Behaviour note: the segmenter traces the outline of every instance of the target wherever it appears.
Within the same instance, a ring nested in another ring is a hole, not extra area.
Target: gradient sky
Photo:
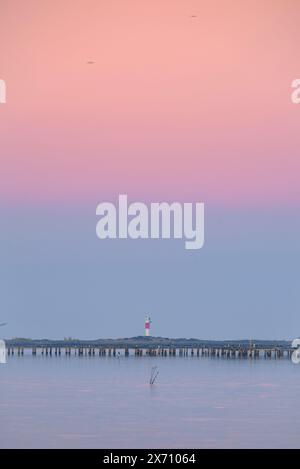
[[[0,106],[0,257],[0,322],[8,320],[7,336],[58,337],[69,335],[82,338],[131,336],[143,333],[144,313],[151,313],[154,335],[214,338],[292,338],[300,333],[299,263],[300,207],[300,107],[291,103],[291,82],[299,77],[300,3],[296,0],[201,0],[0,0],[0,77],[7,83],[7,104]],[[119,193],[127,193],[132,201],[204,201],[206,205],[206,245],[200,252],[186,253],[181,241],[102,242],[95,237],[95,206],[102,200],[115,200]]]

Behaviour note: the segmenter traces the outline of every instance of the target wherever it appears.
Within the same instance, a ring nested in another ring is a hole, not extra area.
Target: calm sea
[[[253,448],[300,447],[300,365],[293,365],[288,359],[256,360],[220,359],[192,357],[165,357],[161,358],[135,357],[19,357],[10,357],[6,365],[0,365],[0,396],[1,448],[217,448]],[[159,372],[157,383],[151,387],[149,381],[152,366],[157,366]]]

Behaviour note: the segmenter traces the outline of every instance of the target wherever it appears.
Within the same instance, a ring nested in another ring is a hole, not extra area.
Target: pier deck
[[[130,356],[141,357],[204,357],[242,359],[256,359],[263,358],[267,359],[276,358],[290,358],[294,350],[289,347],[271,347],[243,346],[239,347],[227,346],[210,347],[206,346],[200,347],[149,347],[145,348],[141,347],[128,347],[84,346],[51,345],[43,346],[21,346],[7,345],[7,352],[8,356],[23,356],[29,354],[36,356],[42,356],[49,357],[53,356],[102,357],[113,357],[117,358]]]

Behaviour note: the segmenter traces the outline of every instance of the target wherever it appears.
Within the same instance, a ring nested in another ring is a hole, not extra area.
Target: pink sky
[[[0,76],[7,84],[7,104],[0,106],[1,163],[0,182],[0,197],[8,203],[17,202],[97,201],[125,192],[132,197],[143,199],[196,199],[215,204],[244,205],[300,205],[300,186],[299,182],[300,106],[290,103],[291,81],[300,76],[299,48],[300,34],[300,3],[296,0],[225,0],[221,1],[163,0],[42,0],[0,0]]]

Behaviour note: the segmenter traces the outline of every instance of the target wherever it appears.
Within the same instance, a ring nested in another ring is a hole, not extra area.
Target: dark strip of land
[[[63,340],[35,339],[21,338],[14,338],[6,341],[8,347],[26,347],[30,348],[35,347],[93,347],[122,348],[152,348],[187,348],[219,347],[223,348],[230,347],[236,348],[253,346],[266,349],[281,348],[288,349],[291,345],[291,341],[281,340],[251,340],[247,339],[239,340],[227,340],[223,341],[211,340],[204,340],[192,338],[172,338],[152,337],[136,336],[138,337],[111,339],[81,340],[72,338]]]

